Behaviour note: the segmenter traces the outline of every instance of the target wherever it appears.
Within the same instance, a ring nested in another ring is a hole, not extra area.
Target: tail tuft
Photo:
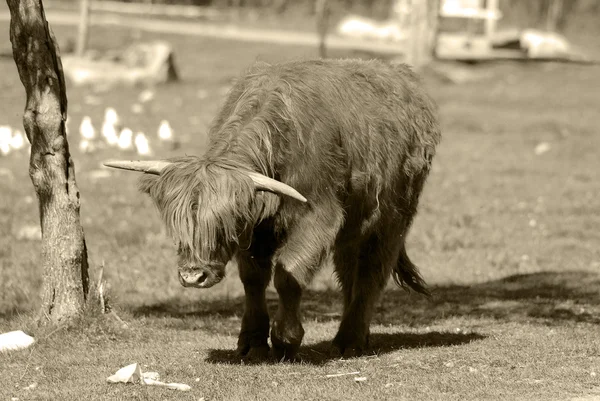
[[[393,277],[396,284],[407,291],[411,289],[428,297],[431,296],[426,284],[419,272],[418,267],[413,264],[406,253],[406,251],[403,246],[397,264],[393,272]]]

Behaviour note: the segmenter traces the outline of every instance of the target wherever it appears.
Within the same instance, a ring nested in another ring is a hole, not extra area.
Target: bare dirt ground
[[[84,115],[90,116],[99,130],[105,108],[114,106],[127,126],[150,135],[156,157],[201,153],[206,141],[205,131],[233,78],[255,59],[270,61],[315,57],[317,49],[143,33],[144,38],[162,38],[172,41],[183,82],[156,88],[154,100],[141,104],[138,99],[141,88],[108,91],[68,87],[70,140],[82,197],[82,216],[94,275],[103,263],[112,306],[128,326],[91,316],[76,328],[54,331],[39,330],[29,318],[36,309],[42,273],[39,266],[38,240],[19,238],[21,228],[39,224],[35,195],[27,173],[27,153],[0,157],[0,332],[24,328],[39,340],[31,350],[0,356],[0,399],[188,399],[192,400],[311,399],[521,399],[558,400],[600,397],[600,162],[600,90],[600,68],[555,64],[491,64],[472,67],[494,73],[492,79],[456,87],[425,73],[425,83],[439,104],[444,136],[409,239],[409,252],[435,293],[430,301],[391,287],[380,303],[372,328],[372,351],[362,358],[340,359],[328,346],[339,324],[340,298],[330,271],[323,272],[305,297],[303,307],[307,332],[299,364],[241,364],[234,351],[242,310],[242,291],[234,269],[220,286],[203,292],[181,288],[176,277],[173,243],[165,236],[151,202],[136,192],[136,175],[113,171],[108,178],[98,174],[102,160],[118,156],[106,150],[89,155],[78,152],[78,127]],[[0,60],[0,124],[20,128],[25,95],[12,60]],[[106,384],[104,379],[120,367],[133,362],[141,363],[144,370],[160,372],[165,380],[190,384],[193,391],[183,394],[160,388]],[[137,33],[127,29],[93,27],[92,47],[102,49],[128,44]],[[156,130],[161,119],[169,119],[183,145],[176,151],[157,144]],[[74,28],[53,27],[59,39],[74,35]],[[367,381],[355,382],[353,375],[330,378],[326,374],[356,372]],[[8,24],[0,24],[0,37],[8,38]],[[276,295],[269,292],[269,307],[276,307]],[[541,143],[548,151],[536,155]],[[143,104],[141,113],[132,105]]]

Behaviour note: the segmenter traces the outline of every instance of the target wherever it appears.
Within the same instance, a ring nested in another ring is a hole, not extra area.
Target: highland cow
[[[405,242],[438,143],[441,137],[434,104],[424,91],[417,77],[407,66],[376,61],[344,60],[291,61],[275,65],[256,63],[236,82],[209,129],[209,141],[203,157],[190,156],[163,161],[130,161],[108,162],[107,166],[147,172],[141,177],[140,188],[153,199],[169,232],[178,242],[178,269],[180,283],[186,287],[209,288],[224,278],[226,263],[236,260],[245,293],[245,307],[238,342],[240,355],[263,355],[268,352],[269,320],[265,298],[265,290],[272,276],[280,300],[270,331],[272,350],[276,359],[294,359],[304,335],[300,311],[301,294],[327,257],[331,256],[343,295],[343,314],[338,332],[332,343],[344,354],[345,350],[362,351],[368,346],[370,322],[377,302],[390,276],[401,286],[427,295],[425,283],[406,253]]]

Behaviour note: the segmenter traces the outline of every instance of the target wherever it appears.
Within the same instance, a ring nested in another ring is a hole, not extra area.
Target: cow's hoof
[[[332,343],[334,347],[338,350],[341,356],[346,357],[354,357],[361,356],[368,349],[369,343],[369,333],[363,334],[357,331],[342,331],[340,330],[335,337]]]
[[[301,344],[290,344],[278,343],[277,340],[273,341],[272,339],[272,351],[273,357],[276,362],[297,362],[301,361],[297,353]]]
[[[280,322],[274,321],[271,330],[271,340],[274,359],[279,362],[286,361],[298,361],[297,353],[302,341],[304,330],[300,324],[290,327],[285,327]]]
[[[267,331],[256,331],[244,330],[243,328],[239,335],[237,345],[237,351],[240,356],[245,356],[253,348],[268,348],[268,339],[269,333],[267,324]]]
[[[243,362],[252,364],[255,363],[259,363],[267,361],[270,359],[270,347],[266,344],[262,346],[252,347],[246,349],[242,349],[238,348],[237,352]]]

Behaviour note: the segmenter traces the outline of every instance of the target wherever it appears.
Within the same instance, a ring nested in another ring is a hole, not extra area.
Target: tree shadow
[[[409,333],[400,331],[393,333],[371,333],[370,338],[370,345],[368,350],[360,356],[378,356],[399,350],[428,347],[440,347],[466,344],[486,337],[477,333],[460,333],[445,331],[435,331],[424,333]],[[323,365],[330,361],[342,359],[339,353],[332,345],[330,341],[323,341],[313,344],[303,344],[298,353],[300,363],[315,365]],[[205,361],[215,364],[272,364],[277,362],[271,359],[267,360],[245,360],[237,354],[236,350],[230,349],[210,349]]]

